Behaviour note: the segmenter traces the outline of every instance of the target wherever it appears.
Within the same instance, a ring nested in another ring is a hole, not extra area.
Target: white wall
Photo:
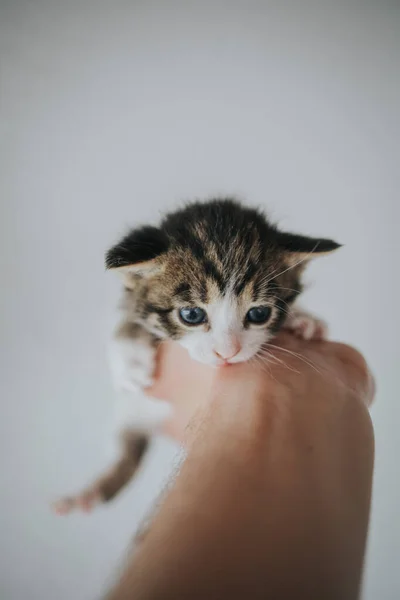
[[[347,246],[334,257],[319,262],[309,274],[316,286],[307,293],[308,305],[330,320],[333,336],[359,346],[370,360],[378,381],[378,399],[373,411],[377,448],[373,513],[364,596],[366,600],[394,600],[400,597],[400,556],[398,456],[400,451],[396,327],[398,333],[398,209],[400,6],[394,1],[348,2],[342,10],[336,2],[196,2],[59,2],[4,0],[0,1],[2,74],[0,263],[1,267],[1,546],[0,595],[3,600],[89,599],[98,597],[128,543],[136,523],[167,472],[174,452],[173,445],[160,440],[135,486],[112,505],[90,517],[55,518],[48,510],[48,502],[60,493],[77,489],[105,464],[112,397],[105,357],[105,344],[117,292],[116,284],[103,270],[103,252],[129,224],[150,221],[182,199],[225,193],[242,194],[251,203],[265,205],[284,225],[305,233],[334,237]]]

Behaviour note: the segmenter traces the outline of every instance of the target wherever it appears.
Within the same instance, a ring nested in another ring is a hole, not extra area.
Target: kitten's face
[[[196,360],[215,366],[249,360],[279,330],[293,301],[301,290],[300,275],[311,253],[329,252],[339,246],[330,240],[318,240],[280,232],[258,211],[246,208],[230,200],[202,203],[197,203],[167,216],[160,228],[148,227],[133,231],[108,253],[106,261],[109,268],[122,268],[126,275],[126,295],[124,305],[128,318],[141,324],[160,338],[169,338],[179,341]]]
[[[249,289],[244,293],[238,296],[231,287],[223,294],[216,292],[209,303],[196,302],[187,304],[176,310],[175,318],[181,322],[180,326],[179,341],[189,352],[192,358],[204,363],[216,366],[250,360],[258,352],[263,344],[273,336],[274,325],[279,319],[280,314],[273,297],[263,297],[255,298]],[[198,324],[191,323],[198,320]]]
[[[191,247],[171,249],[153,265],[154,270],[142,275],[135,275],[127,295],[133,295],[131,304],[141,323],[159,337],[176,340],[189,351],[192,358],[207,364],[217,366],[249,360],[260,350],[261,346],[275,334],[285,317],[291,302],[300,291],[299,267],[291,268],[282,252],[262,249],[256,242],[244,246],[232,238],[229,252],[222,256],[210,246],[202,257],[195,256]],[[124,305],[129,308],[129,300]]]

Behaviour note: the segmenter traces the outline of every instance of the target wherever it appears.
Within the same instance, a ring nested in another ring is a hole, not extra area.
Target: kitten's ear
[[[341,245],[329,239],[315,238],[283,232],[277,232],[277,243],[284,251],[288,253],[289,262],[294,263],[299,263],[303,261],[307,261],[319,256],[322,256],[330,253],[341,247]]]
[[[154,260],[161,254],[168,250],[169,242],[168,238],[164,232],[156,227],[149,226],[145,226],[141,228],[133,230],[127,235],[116,245],[109,250],[106,255],[105,261],[107,269],[117,269],[126,272],[136,272],[145,271],[154,267]]]

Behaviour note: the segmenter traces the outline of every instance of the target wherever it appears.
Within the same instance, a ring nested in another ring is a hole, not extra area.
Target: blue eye
[[[194,325],[198,325],[204,323],[206,320],[206,312],[199,307],[194,307],[190,308],[183,308],[179,310],[179,315],[181,319],[185,324]]]
[[[263,324],[267,322],[271,315],[271,307],[260,307],[254,307],[249,310],[246,316],[246,320],[251,323],[258,324]]]

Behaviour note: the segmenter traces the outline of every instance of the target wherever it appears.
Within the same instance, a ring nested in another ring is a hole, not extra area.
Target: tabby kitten
[[[307,237],[281,232],[258,210],[247,208],[232,199],[218,199],[202,203],[193,203],[166,216],[159,227],[146,226],[133,230],[106,254],[106,268],[119,270],[124,276],[124,289],[122,305],[122,320],[114,336],[111,351],[111,364],[115,382],[130,414],[124,414],[121,419],[122,449],[118,459],[111,469],[80,494],[62,500],[55,506],[58,512],[65,513],[75,508],[88,510],[98,502],[111,500],[133,475],[146,449],[150,435],[163,421],[168,413],[164,403],[146,398],[139,390],[151,385],[157,344],[164,339],[176,340],[185,347],[194,359],[215,367],[249,360],[283,327],[306,339],[325,337],[325,328],[322,322],[294,308],[293,304],[302,290],[301,278],[306,265],[311,258],[329,253],[340,247],[335,241]]]

